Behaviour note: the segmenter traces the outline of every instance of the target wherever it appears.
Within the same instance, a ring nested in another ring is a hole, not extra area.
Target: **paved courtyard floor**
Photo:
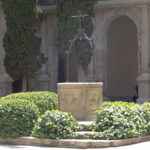
[[[45,147],[37,147],[27,146],[23,146],[19,145],[21,146],[9,145],[0,145],[0,150],[82,150],[80,149],[61,148],[57,148]],[[126,146],[121,147],[109,148],[104,148],[106,149],[102,148],[101,150],[143,150],[141,149],[145,150],[149,150],[150,148],[150,142],[144,142],[146,143],[142,143]],[[98,150],[96,149],[86,149],[89,150]]]

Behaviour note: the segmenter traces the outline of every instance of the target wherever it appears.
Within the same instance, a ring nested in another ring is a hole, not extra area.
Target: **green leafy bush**
[[[11,94],[5,97],[1,98],[1,100],[9,100],[14,99],[18,100],[16,99],[22,100],[20,99],[25,100],[27,100],[34,103],[38,108],[40,113],[41,114],[42,114],[48,110],[52,110],[57,108],[58,103],[58,99],[57,94],[53,93],[55,92],[50,92],[44,91],[46,92],[27,92],[21,93]]]
[[[72,115],[65,112],[55,111],[48,111],[38,119],[38,121],[33,130],[33,136],[42,138],[59,139],[67,138],[72,137],[74,131],[76,131],[77,127],[77,123],[75,119],[72,116]]]
[[[12,137],[25,136],[29,136],[31,133],[34,126],[35,121],[37,120],[38,112],[38,108],[32,103],[27,102],[29,101],[21,100],[16,100],[18,101],[11,99],[13,100],[1,101],[0,102],[0,136],[3,137]]]
[[[107,102],[109,103],[104,103],[102,107],[97,111],[96,127],[96,131],[100,133],[94,138],[103,139],[122,139],[136,137],[145,135],[150,133],[150,104],[145,104],[140,106],[140,105],[132,103],[122,102]]]

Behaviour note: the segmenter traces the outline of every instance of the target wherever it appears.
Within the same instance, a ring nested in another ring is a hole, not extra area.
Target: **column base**
[[[146,99],[142,98],[138,98],[136,101],[137,103],[142,104],[147,101],[147,97]]]
[[[41,91],[45,91],[49,90],[50,84],[50,80],[48,76],[49,75],[44,74],[43,75],[39,75],[35,78],[37,79],[33,79],[32,84],[32,89],[38,91],[36,90]]]
[[[142,103],[146,101],[150,101],[150,73],[143,73],[137,78],[138,86],[138,90],[139,100],[138,98],[139,103]]]
[[[13,80],[6,74],[2,74],[0,78],[0,96],[4,96],[12,92],[12,84]]]

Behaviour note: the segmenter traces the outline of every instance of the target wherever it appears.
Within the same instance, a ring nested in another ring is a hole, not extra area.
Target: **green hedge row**
[[[0,101],[0,136],[3,137],[13,137],[24,136],[28,136],[31,134],[32,128],[33,128],[36,121],[38,117],[38,108],[32,103],[30,103],[26,100],[15,100],[11,99],[11,100],[4,101]]]
[[[33,128],[38,117],[43,114],[48,110],[53,110],[57,108],[58,98],[56,94],[52,92],[27,92],[25,93],[11,94],[5,97],[2,97],[0,100],[0,136],[3,137],[11,137],[26,136],[31,135],[32,131]]]
[[[150,134],[150,103],[146,103],[142,105],[134,104],[135,103],[119,102],[106,102],[108,103],[104,103],[97,112],[96,127],[96,131],[99,132],[98,136],[95,138],[102,139],[121,139],[137,137],[145,135]]]
[[[43,138],[58,139],[62,139],[72,137],[74,132],[78,130],[77,129],[78,127],[77,122],[71,114],[65,112],[57,111],[47,111],[44,115],[39,118],[33,130],[33,136]]]
[[[18,100],[28,100],[28,101],[33,103],[38,107],[40,114],[43,114],[45,111],[50,110],[57,109],[58,103],[58,98],[57,94],[53,93],[55,92],[49,92],[46,91],[42,92],[27,92],[21,93],[11,94],[0,99],[3,100],[9,100],[13,99],[13,100],[15,99],[16,100],[20,99]]]
[[[29,136],[32,134],[33,136],[42,138],[59,139],[71,138],[75,137],[75,131],[80,129],[75,118],[71,114],[63,112],[56,110],[58,103],[58,98],[56,94],[51,92],[28,92],[24,93],[12,94],[5,97],[0,98],[0,137],[10,137]],[[96,139],[112,139],[110,140],[119,139],[123,139],[137,137],[146,135],[150,135],[150,103],[145,103],[141,105],[133,103],[123,102],[105,102],[97,111],[97,115],[95,123],[91,129],[97,132],[90,137]]]

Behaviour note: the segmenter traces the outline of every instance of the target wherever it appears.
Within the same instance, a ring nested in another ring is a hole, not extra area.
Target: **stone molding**
[[[65,139],[59,140],[43,139],[31,137],[27,137],[13,138],[14,139],[10,138],[4,139],[6,138],[0,138],[0,144],[7,144],[20,145],[37,146],[43,146],[65,148],[78,148],[82,149],[91,148],[101,148],[112,147],[116,147],[128,145],[135,144],[143,142],[150,141],[150,136],[145,136],[143,137],[133,138],[118,140],[95,140],[87,139],[89,140],[81,139],[83,140],[77,139],[69,139],[63,140]]]
[[[121,0],[108,0],[106,1],[102,1],[98,2],[95,6],[95,9],[102,8],[108,8],[121,7],[121,6],[125,7],[134,6],[134,7],[140,5],[146,4],[150,4],[150,0],[123,0],[125,1]]]

